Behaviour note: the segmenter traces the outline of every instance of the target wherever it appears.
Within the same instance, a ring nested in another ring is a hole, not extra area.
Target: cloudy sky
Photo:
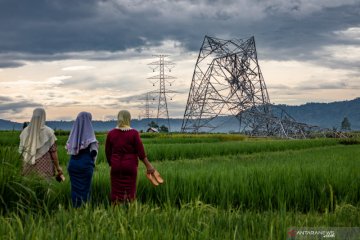
[[[169,54],[168,60],[177,65],[169,74],[177,78],[169,89],[179,91],[169,103],[170,117],[182,117],[198,53],[205,35],[226,39],[255,37],[259,61],[272,103],[297,105],[309,102],[327,102],[353,99],[360,96],[360,0],[197,0],[4,0],[0,0],[0,118],[16,121],[28,121],[34,108],[40,106],[45,107],[48,120],[72,120],[81,111],[91,111],[94,119],[105,120],[114,118],[118,110],[128,108],[137,119],[145,109],[144,93],[156,90],[159,86],[150,82],[148,78],[156,74],[147,65],[156,60],[155,54]],[[155,109],[156,101],[150,104]]]

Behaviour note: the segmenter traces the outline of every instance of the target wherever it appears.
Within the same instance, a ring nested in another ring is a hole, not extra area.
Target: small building
[[[158,133],[159,132],[158,129],[154,128],[155,127],[151,127],[149,128],[148,128],[146,132],[153,132]]]

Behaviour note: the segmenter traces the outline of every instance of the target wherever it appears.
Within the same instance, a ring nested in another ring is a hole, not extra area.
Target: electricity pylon
[[[271,105],[265,82],[258,63],[256,48],[255,43],[255,38],[226,40],[205,36],[203,43],[200,50],[193,75],[181,129],[183,132],[190,131],[194,132],[211,131],[224,124],[222,120],[227,121],[226,116],[232,116],[237,118],[239,122],[239,132],[247,133],[251,135],[264,136],[274,136],[294,138],[303,138],[308,125],[296,122],[292,117],[283,110],[277,110]]]
[[[151,116],[150,105],[154,98],[153,93],[154,92],[146,92],[138,99],[145,102],[143,102],[145,108],[144,109],[141,113],[142,118],[149,120]]]
[[[174,82],[170,80],[176,78],[165,74],[165,67],[170,73],[172,69],[175,65],[174,63],[169,61],[165,61],[165,57],[169,56],[168,55],[164,55],[160,54],[162,55],[156,55],[154,56],[159,58],[159,60],[148,64],[153,71],[154,72],[159,70],[159,74],[155,76],[153,76],[147,79],[153,80],[152,83],[154,87],[158,82],[159,84],[159,92],[153,91],[150,93],[157,93],[158,95],[158,105],[156,118],[157,120],[157,124],[159,124],[159,118],[165,118],[167,121],[167,126],[170,133],[170,124],[168,108],[167,101],[167,94],[172,93],[174,93],[174,91],[168,90],[166,88],[166,84],[167,82],[170,86]]]

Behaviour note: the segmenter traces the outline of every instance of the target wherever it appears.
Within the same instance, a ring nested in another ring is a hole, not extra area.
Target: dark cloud
[[[141,101],[145,99],[146,94],[144,93],[145,94],[140,94],[129,96],[124,97],[120,96],[106,96],[100,97],[100,99],[105,100],[111,100],[124,103],[128,103],[137,102]]]
[[[323,51],[323,48],[328,45],[349,44],[349,40],[341,39],[333,34],[334,31],[345,29],[354,25],[360,25],[359,6],[353,6],[353,8],[349,7],[342,7],[338,9],[327,9],[318,14],[309,16],[301,20],[280,18],[277,20],[271,20],[266,24],[273,25],[268,28],[274,30],[274,34],[266,33],[262,33],[257,37],[257,41],[264,50],[259,52],[260,59],[292,60],[293,59],[305,61],[315,61],[319,64],[338,68],[345,67],[353,67],[353,65],[338,60],[325,55],[319,57],[319,52]],[[349,15],[342,16],[345,11]],[[356,43],[359,47],[360,42]],[[355,40],[350,43],[354,44]]]
[[[360,85],[357,84],[352,82],[342,81],[344,80],[333,82],[329,82],[319,81],[313,80],[315,81],[307,81],[300,84],[296,87],[294,89],[302,91],[303,90],[319,90],[344,89],[359,89],[360,87]]]
[[[12,100],[12,98],[4,96],[0,96],[0,102],[2,103],[3,102],[7,102]]]
[[[30,108],[42,107],[42,105],[36,102],[26,99],[22,97],[14,97],[0,96],[0,118],[4,115],[11,114],[15,114],[18,116],[22,114],[19,114],[25,110],[25,109]]]
[[[19,113],[23,111],[24,109],[29,108],[33,108],[40,107],[43,105],[34,102],[22,101],[18,101],[14,102],[2,103],[0,106],[0,111],[8,112]]]
[[[18,1],[6,0],[0,2],[0,39],[0,52],[20,52],[40,54],[53,54],[65,52],[73,52],[93,50],[123,50],[130,47],[142,45],[142,40],[130,32],[131,26],[117,21],[118,19],[107,19],[106,16],[102,16],[101,5],[102,1],[93,0],[89,1],[78,0],[74,1],[70,0],[61,1],[51,0],[29,1]]]
[[[0,19],[5,20],[18,21],[20,15],[22,20],[45,22],[52,21],[60,21],[77,20],[89,17],[96,11],[97,0],[64,0],[60,1],[54,0],[47,0],[25,1],[0,0],[1,14]]]
[[[271,90],[275,89],[274,90],[276,89],[277,90],[286,90],[290,89],[290,87],[286,85],[282,84],[268,84],[267,87],[267,89]]]
[[[113,99],[127,103],[137,102],[141,102],[145,104],[147,102],[151,105],[152,103],[156,103],[156,105],[159,98],[159,93],[158,89],[153,91],[145,92],[138,94],[128,96],[124,97],[118,96],[117,97],[113,96],[108,96],[100,97],[100,99],[108,100]],[[174,101],[177,97],[185,94],[185,92],[179,92],[168,89],[165,91],[167,92],[166,97],[169,104],[174,98]]]
[[[94,76],[87,76],[85,77],[75,77],[66,80],[66,87],[69,88],[75,89],[90,90],[94,90],[108,88],[114,89],[129,90],[134,90],[134,87],[129,85],[124,79],[120,79],[119,80],[120,76],[118,77],[114,76],[114,77],[105,81]]]
[[[279,96],[285,96],[289,97],[290,96],[294,96],[303,94],[303,91],[302,91],[295,89],[286,89],[279,91],[281,90],[278,90],[268,89],[270,95],[270,99],[275,98]]]
[[[336,89],[334,90],[356,89],[360,89],[360,84],[357,84],[359,83],[353,81],[341,80],[333,82],[329,82],[323,81],[316,79],[314,79],[310,81],[304,81],[300,83],[296,86],[292,87],[280,84],[278,85],[268,85],[268,90],[274,95],[296,95],[305,91],[314,90],[329,90]]]
[[[260,52],[259,57],[266,59],[311,59],[313,51],[327,44],[343,43],[345,41],[334,36],[332,32],[360,25],[360,3],[342,3],[333,4],[319,3],[310,8],[306,7],[312,2],[306,1],[246,1],[241,5],[236,1],[162,1],[162,8],[154,7],[161,3],[157,1],[75,0],[68,0],[58,1],[54,0],[22,1],[5,0],[0,2],[0,53],[16,52],[36,54],[40,57],[48,59],[66,57],[63,53],[90,51],[120,51],[132,48],[136,49],[140,52],[143,47],[159,46],[163,40],[170,39],[179,41],[183,46],[192,51],[198,51],[204,35],[216,36],[225,38],[244,37],[255,35]]]
[[[0,60],[0,68],[15,68],[20,67],[26,64],[22,63],[24,62],[18,61],[11,61],[13,60],[8,61]]]
[[[79,101],[73,100],[68,100],[70,101],[62,102],[56,102],[52,103],[52,107],[64,107],[75,106],[79,106],[83,105],[83,103]]]

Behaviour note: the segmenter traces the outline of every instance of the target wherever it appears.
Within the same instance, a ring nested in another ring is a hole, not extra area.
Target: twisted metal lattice
[[[294,138],[304,138],[308,132],[312,127],[305,124],[296,122],[292,117],[283,110],[275,107],[271,105],[265,82],[258,63],[255,41],[254,37],[247,39],[224,40],[207,36],[206,35],[200,50],[193,75],[181,129],[184,132],[203,132],[212,131],[226,123],[221,123],[220,119],[227,120],[222,116],[235,116],[239,121],[239,131],[252,135],[259,136],[274,136]]]

